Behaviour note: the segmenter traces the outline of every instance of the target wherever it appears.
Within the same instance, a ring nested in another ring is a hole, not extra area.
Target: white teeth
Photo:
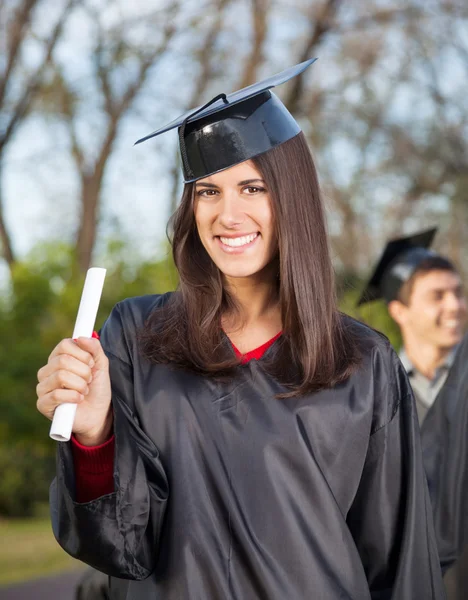
[[[446,321],[442,324],[445,326],[450,327],[454,327],[458,326],[459,322],[455,320],[450,320],[452,321]]]
[[[248,244],[252,242],[259,234],[255,233],[250,235],[233,238],[229,238],[220,236],[221,242],[226,245],[232,247],[240,247]]]

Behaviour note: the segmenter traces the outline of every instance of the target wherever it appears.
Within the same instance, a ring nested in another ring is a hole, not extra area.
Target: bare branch
[[[410,6],[405,8],[385,9],[377,11],[359,18],[349,23],[337,23],[336,32],[341,33],[351,32],[356,33],[360,31],[369,31],[369,29],[376,26],[380,27],[394,23],[398,21],[402,23],[419,20],[425,18],[429,19],[428,13],[416,6]]]
[[[0,249],[3,257],[10,269],[11,269],[15,261],[15,257],[12,242],[4,219],[3,208],[3,189],[1,185],[2,179],[2,165],[0,160],[0,242],[1,246]]]
[[[23,0],[22,4],[17,10],[10,28],[7,44],[7,58],[5,71],[0,80],[0,106],[4,105],[3,104],[9,79],[14,67],[25,35],[31,19],[31,14],[38,0]]]
[[[216,38],[222,30],[223,17],[226,7],[230,4],[232,0],[218,0],[211,26],[207,31],[205,35],[204,42],[197,53],[197,61],[201,68],[194,91],[192,95],[190,103],[191,107],[197,107],[203,100],[202,96],[205,89],[213,75],[214,70],[213,65],[213,53],[212,49]]]
[[[222,30],[222,24],[224,15],[224,11],[232,0],[219,0],[211,24],[204,37],[204,42],[197,53],[198,63],[200,66],[200,72],[198,76],[196,85],[193,91],[190,102],[190,107],[195,107],[201,104],[203,94],[207,86],[213,75],[214,69],[213,53],[212,50],[214,41]],[[176,209],[179,198],[178,195],[179,185],[181,181],[179,148],[176,148],[175,155],[170,175],[171,182],[170,209],[171,215]]]
[[[170,41],[177,31],[176,21],[169,10],[165,17],[165,27],[163,37],[159,44],[150,51],[135,51],[135,56],[139,61],[137,74],[133,81],[129,84],[119,99],[111,86],[108,72],[102,61],[102,43],[98,48],[99,58],[97,75],[105,100],[105,105],[107,120],[106,132],[95,162],[91,167],[82,172],[82,213],[76,240],[76,249],[80,271],[86,270],[89,266],[95,241],[100,192],[107,163],[113,149],[121,120],[126,113],[144,84],[149,71],[163,55]],[[113,57],[117,59],[124,43],[120,40],[113,50]],[[172,14],[179,9],[179,5],[176,1],[172,7]],[[114,64],[118,65],[119,61],[115,59]]]
[[[241,89],[253,83],[256,79],[257,70],[262,61],[263,55],[263,49],[267,33],[268,12],[271,5],[271,0],[251,0],[251,10],[253,26],[253,35],[252,48],[244,68],[242,77],[236,89]]]
[[[314,22],[310,33],[306,41],[298,59],[296,62],[302,62],[311,57],[313,50],[321,41],[324,37],[332,28],[339,8],[342,0],[327,0],[324,4],[319,15]],[[297,113],[301,96],[302,96],[304,83],[303,73],[294,78],[284,103],[292,113]]]
[[[27,84],[22,95],[18,101],[5,131],[0,137],[0,155],[3,149],[10,139],[18,125],[29,109],[33,96],[40,86],[45,70],[49,63],[57,41],[61,34],[67,18],[70,12],[77,0],[69,0],[54,28],[52,33],[47,42],[43,59],[40,66],[37,68]]]
[[[103,55],[104,53],[102,29],[99,26],[97,35],[98,37],[96,49],[94,55],[94,57],[98,79],[100,83],[104,99],[106,113],[110,115],[114,112],[113,96],[109,79],[109,71],[106,65],[104,65]]]
[[[61,14],[50,36],[46,41],[43,58],[41,63],[30,76],[29,80],[24,86],[23,92],[12,108],[11,115],[4,130],[0,134],[0,167],[3,153],[14,132],[28,111],[34,96],[41,84],[44,73],[56,44],[61,34],[66,20],[76,0],[69,0]],[[16,13],[7,46],[8,56],[5,71],[0,82],[0,107],[4,103],[7,91],[8,84],[15,70],[19,54],[25,39],[26,34],[30,24],[33,10],[37,4],[37,0],[24,0],[22,4]],[[3,207],[2,182],[0,177],[0,238],[2,246],[2,254],[7,263],[11,267],[15,261],[15,257],[12,244],[4,218]]]

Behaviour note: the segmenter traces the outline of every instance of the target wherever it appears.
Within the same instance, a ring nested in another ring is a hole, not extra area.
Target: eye
[[[252,195],[261,193],[266,192],[265,188],[264,188],[257,186],[247,186],[242,190],[248,195]]]
[[[196,194],[197,196],[208,197],[212,197],[217,194],[218,194],[218,191],[210,188],[205,188],[207,189],[201,189],[197,190]]]

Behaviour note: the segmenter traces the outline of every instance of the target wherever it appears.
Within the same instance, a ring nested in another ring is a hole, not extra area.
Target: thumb
[[[99,370],[103,369],[104,370],[108,368],[108,360],[105,354],[99,339],[94,338],[80,337],[73,341],[83,350],[91,354],[95,364],[95,368]]]

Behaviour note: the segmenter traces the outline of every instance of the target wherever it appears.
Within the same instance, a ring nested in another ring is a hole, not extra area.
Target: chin
[[[459,331],[460,332],[454,332],[453,334],[445,335],[442,340],[441,338],[439,341],[439,346],[445,348],[451,348],[460,343],[463,337],[463,332]]]
[[[265,268],[265,264],[259,261],[258,264],[251,260],[236,261],[229,261],[220,261],[215,263],[218,268],[225,277],[234,278],[246,278],[254,276],[261,272]]]
[[[238,278],[239,279],[252,277],[258,274],[262,269],[254,270],[252,268],[240,269],[224,269],[220,268],[220,270],[224,276],[230,278],[234,279]]]
[[[245,278],[254,277],[262,271],[262,268],[256,269],[250,265],[244,267],[232,268],[223,268],[223,266],[218,267],[223,275],[226,277],[235,279],[236,278]]]

